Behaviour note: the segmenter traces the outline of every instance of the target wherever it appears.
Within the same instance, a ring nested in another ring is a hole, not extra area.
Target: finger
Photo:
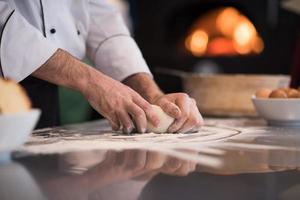
[[[174,118],[179,118],[181,114],[180,108],[175,104],[168,100],[164,98],[161,99],[161,100],[156,103],[162,108],[165,113]]]
[[[172,174],[181,167],[181,160],[180,160],[177,158],[173,157],[169,157],[165,163],[161,170],[162,172],[168,174]]]
[[[158,174],[159,174],[159,171],[149,171],[151,172],[147,172],[143,174],[139,175],[135,177],[134,176],[134,180],[140,181],[144,181],[152,179],[152,178]]]
[[[191,132],[193,130],[198,129],[200,128],[203,122],[202,116],[200,114],[197,108],[193,105],[191,105],[190,114],[190,115],[186,121],[183,125],[178,131],[178,132],[182,133]]]
[[[204,121],[201,114],[200,113],[199,121],[196,125],[193,130],[197,130],[201,129],[202,126],[204,126]]]
[[[191,161],[190,162],[189,166],[190,172],[190,173],[195,171],[197,166],[197,164],[195,162]]]
[[[171,127],[169,127],[167,132],[172,133],[179,132],[179,130],[183,125],[186,121],[187,119],[188,118],[184,115],[185,116],[180,117],[182,118],[176,119],[175,120],[170,126]]]
[[[184,123],[181,128],[177,130],[177,132],[184,133],[186,133],[192,131],[195,127],[198,122],[198,120],[197,116],[194,116],[196,115],[192,112],[191,114],[190,112],[190,115]]]
[[[116,155],[117,155],[115,151],[110,150],[105,153],[105,157],[103,161],[100,163],[103,165],[112,165],[116,164]]]
[[[181,167],[177,169],[174,173],[174,175],[181,176],[185,176],[189,174],[190,172],[190,162],[188,161],[182,161],[182,163]]]
[[[116,161],[114,162],[116,162],[114,167],[116,167],[125,168],[126,166],[128,154],[126,150],[120,152],[116,152],[116,157],[115,155],[116,159],[115,159]]]
[[[158,152],[153,152],[149,151],[151,152],[147,152],[147,161],[145,167],[146,170],[155,170],[159,169],[164,165],[166,158],[166,156],[165,155]]]
[[[196,124],[192,130],[190,131],[197,131],[204,125],[204,121],[202,116],[199,110],[195,100],[192,97],[191,99],[193,104],[191,109],[195,116],[197,116],[197,120]]]
[[[176,132],[181,133],[187,133],[193,130],[194,128],[194,119],[188,119],[182,126],[181,128],[176,131]]]
[[[193,98],[191,98],[192,104],[193,104],[191,110],[196,113],[194,114],[199,116],[198,117],[199,120],[195,127],[195,129],[199,129],[200,128],[204,125],[204,121],[202,116],[198,108],[196,100]]]
[[[178,132],[182,133],[186,133],[191,131],[195,129],[200,127],[200,113],[196,111],[192,110],[189,117],[188,118],[182,126],[178,131]]]
[[[179,175],[181,175],[185,176],[196,170],[196,163],[191,161],[186,161],[186,162],[179,170]]]
[[[140,172],[142,173],[145,166],[146,161],[147,157],[147,155],[146,151],[136,150],[128,150],[129,154],[126,161],[127,170],[129,170],[133,172]]]
[[[117,114],[114,114],[108,117],[107,118],[108,122],[109,120],[110,126],[111,126],[113,131],[118,131],[120,128],[120,123],[116,115]]]
[[[132,116],[133,120],[135,123],[136,129],[137,127],[138,132],[143,133],[147,132],[146,131],[147,123],[147,119],[145,113],[140,107],[133,103],[134,104],[129,105],[127,109],[131,116]]]
[[[195,127],[188,132],[195,133],[199,132],[202,126],[198,127]]]
[[[176,103],[180,109],[181,110],[181,114],[179,118],[175,119],[175,120],[171,126],[169,127],[168,131],[171,132],[179,132],[177,131],[181,128],[188,118],[190,114],[190,99],[186,97],[182,97],[177,100]]]
[[[160,122],[159,119],[158,115],[156,113],[152,107],[150,103],[149,103],[145,100],[139,96],[136,96],[133,100],[134,103],[136,104],[145,112],[147,120],[156,127],[157,126],[158,126]]]
[[[133,128],[133,124],[131,120],[129,114],[124,111],[119,111],[117,114],[119,120],[121,125],[122,125],[122,129],[123,133],[124,133],[128,134],[132,132]]]

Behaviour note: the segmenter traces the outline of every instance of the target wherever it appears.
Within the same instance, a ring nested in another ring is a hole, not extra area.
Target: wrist
[[[158,99],[164,95],[164,94],[161,90],[157,90],[155,91],[150,91],[145,94],[144,93],[144,97],[149,103],[154,104]]]
[[[105,75],[93,68],[87,65],[86,67],[85,65],[85,71],[82,75],[80,79],[76,81],[76,86],[77,90],[87,97],[91,95],[90,94],[95,92],[96,89],[98,91],[96,92],[102,93],[104,92],[105,84]]]
[[[164,94],[157,85],[149,74],[145,73],[137,73],[139,74],[135,74],[129,77],[123,81],[124,83],[125,84],[129,86],[137,92],[146,100],[150,103],[153,103],[160,97]]]

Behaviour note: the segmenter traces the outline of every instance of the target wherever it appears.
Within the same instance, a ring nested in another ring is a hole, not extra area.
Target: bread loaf
[[[0,78],[0,114],[10,114],[24,112],[29,111],[31,108],[31,102],[28,96],[25,91],[20,85],[15,82],[11,80],[7,80],[3,79]]]

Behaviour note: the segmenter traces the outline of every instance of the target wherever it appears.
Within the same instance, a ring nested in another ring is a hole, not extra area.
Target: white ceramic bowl
[[[257,98],[253,95],[252,100],[258,114],[267,121],[269,125],[282,126],[299,126],[300,128],[300,99],[295,98],[285,99],[271,99]]]
[[[41,112],[37,109],[31,109],[33,110],[27,112],[14,114],[6,114],[0,115],[0,153],[3,154],[8,153],[15,149],[21,145],[26,142],[28,135],[31,133],[35,126],[39,118]]]

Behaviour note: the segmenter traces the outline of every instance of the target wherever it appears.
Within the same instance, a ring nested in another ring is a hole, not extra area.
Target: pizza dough
[[[0,78],[0,114],[10,114],[29,111],[31,108],[31,102],[25,91],[20,85],[15,82],[11,80],[5,80]]]
[[[148,120],[147,127],[147,132],[162,133],[166,133],[170,125],[173,123],[174,119],[165,113],[160,107],[156,105],[152,105],[152,106],[154,110],[157,114],[159,116],[160,122],[158,126],[157,127],[153,126]]]

